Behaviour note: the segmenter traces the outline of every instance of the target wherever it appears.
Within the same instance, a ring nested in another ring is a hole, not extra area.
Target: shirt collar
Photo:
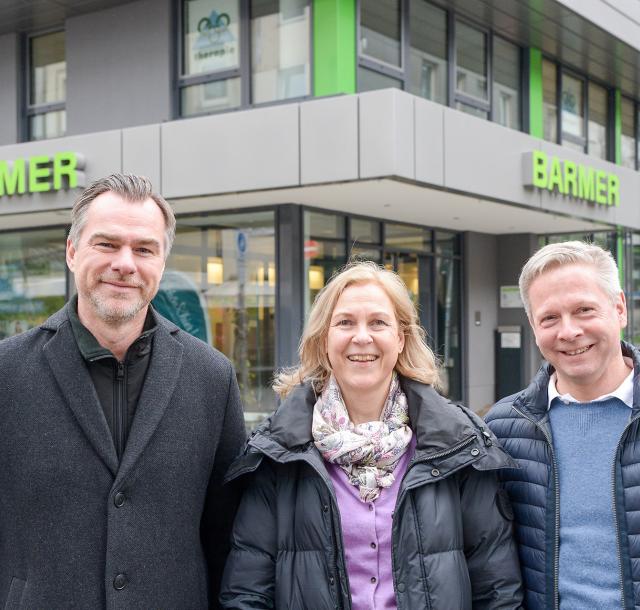
[[[629,408],[633,408],[633,378],[634,372],[631,359],[625,357],[625,363],[632,368],[629,373],[617,389],[611,392],[596,398],[591,402],[598,402],[606,400],[610,398],[617,398],[626,404]],[[557,376],[554,371],[549,380],[548,389],[548,401],[547,410],[550,410],[553,399],[557,398],[563,403],[580,403],[570,394],[566,394],[560,395],[556,386]]]

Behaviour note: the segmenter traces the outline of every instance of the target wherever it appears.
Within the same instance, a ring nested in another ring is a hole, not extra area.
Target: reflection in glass
[[[493,120],[502,125],[515,129],[520,129],[520,51],[518,47],[498,37],[494,37],[493,42],[493,96],[492,100]]]
[[[557,69],[555,64],[545,59],[542,63],[543,97],[543,107],[544,139],[553,142],[557,142]]]
[[[389,223],[385,223],[385,248],[405,250],[407,249],[423,251],[430,251],[431,247],[431,231],[427,229],[417,226]]]
[[[562,127],[563,135],[570,135],[579,138],[584,138],[585,133],[584,110],[584,82],[580,79],[574,77],[567,74],[563,74],[562,79],[562,95],[561,99],[562,103]]]
[[[460,281],[460,264],[459,260],[438,257],[436,261],[437,293],[437,335],[438,339],[437,354],[442,360],[443,394],[454,400],[460,400],[462,389],[461,326],[459,285]]]
[[[588,150],[589,154],[607,160],[607,143],[608,135],[607,131],[608,117],[608,93],[606,89],[590,81],[588,87],[588,106],[589,110],[588,123],[588,131],[589,137]]]
[[[0,339],[17,334],[39,325],[65,304],[66,297],[65,232],[62,228],[32,231],[10,232],[0,234]]]
[[[351,242],[362,242],[379,244],[381,240],[380,235],[380,222],[356,218],[352,218],[350,224],[350,234],[349,238]]]
[[[362,67],[358,67],[358,91],[362,92],[367,91],[390,88],[402,89],[402,82],[389,76]]]
[[[455,108],[464,112],[471,115],[484,119],[488,119],[488,112],[474,106],[457,101],[455,104]]]
[[[66,98],[66,71],[65,48],[65,32],[56,32],[49,34],[30,38],[30,105],[35,105],[59,102],[64,102]]]
[[[439,103],[445,104],[447,97],[447,55],[446,12],[422,0],[411,0],[410,15],[411,13],[410,30],[411,47],[409,51],[409,61],[408,90],[412,93]]]
[[[305,252],[305,314],[309,311],[310,307],[317,295],[334,273],[338,271],[347,261],[344,241],[325,241],[313,239],[305,230],[305,244],[312,244],[313,248]]]
[[[189,332],[213,345],[231,359],[235,367],[249,427],[261,420],[275,405],[273,392],[269,388],[275,364],[275,293],[276,279],[274,214],[270,211],[259,212],[178,218],[178,230],[159,293],[154,302],[161,313]]]
[[[341,215],[326,213],[306,211],[304,217],[305,234],[317,238],[326,238],[343,239],[345,234],[345,217]]]
[[[395,66],[401,66],[401,23],[400,0],[361,0],[360,7],[360,54],[386,63]]]
[[[436,231],[435,237],[436,241],[436,253],[440,255],[450,256],[459,255],[460,253],[460,240],[458,234],[441,231]]]
[[[483,101],[488,101],[487,74],[487,42],[485,34],[457,20],[456,25],[456,91]]]
[[[228,79],[218,80],[196,85],[182,87],[180,91],[181,97],[181,115],[185,117],[239,107],[241,102],[241,85],[240,78],[232,78]]]
[[[183,11],[182,55],[183,59],[182,74],[186,76],[239,68],[241,51],[239,0],[184,0]]]
[[[621,163],[623,166],[635,169],[636,165],[635,151],[636,147],[636,128],[634,118],[635,114],[634,107],[634,103],[630,100],[626,98],[621,98]]]
[[[418,258],[416,254],[399,254],[397,257],[397,272],[407,287],[409,295],[416,308],[420,311],[420,292],[418,266]]]
[[[252,0],[251,5],[252,92],[253,102],[258,103],[310,95],[310,8],[308,0]]]
[[[64,136],[66,132],[66,110],[59,110],[45,113],[36,114],[29,117],[29,135],[31,140],[39,140]]]

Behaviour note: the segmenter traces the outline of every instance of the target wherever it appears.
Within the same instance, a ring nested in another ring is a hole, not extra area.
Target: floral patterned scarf
[[[339,465],[347,474],[351,484],[359,488],[360,498],[363,502],[371,502],[379,497],[381,489],[391,486],[394,480],[393,471],[398,461],[408,447],[412,437],[412,431],[409,426],[408,407],[406,397],[403,393],[396,373],[394,372],[388,396],[382,411],[380,420],[355,425],[350,419],[338,385],[333,375],[314,407],[312,430],[315,445],[325,460]]]

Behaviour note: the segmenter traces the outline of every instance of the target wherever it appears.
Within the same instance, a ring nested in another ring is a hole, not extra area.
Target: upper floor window
[[[179,83],[181,116],[191,116],[260,103],[302,97],[310,94],[310,11],[309,0],[184,0],[182,8],[181,61]]]
[[[66,112],[65,108],[66,88],[65,33],[61,31],[38,36],[31,36],[28,40],[28,102],[27,106],[28,136],[29,140],[38,140],[63,136],[66,131]]]
[[[636,113],[637,115],[636,104],[631,100],[622,96],[621,101],[621,126],[620,149],[621,155],[620,162],[623,166],[635,169],[637,168],[637,162]]]
[[[463,20],[423,0],[360,0],[358,91],[393,87],[400,88],[430,100],[449,105],[468,113],[491,120],[515,129],[521,129],[521,55],[519,47]]]
[[[560,67],[548,59],[544,59],[542,69],[544,138],[549,141],[556,142],[580,152],[589,154],[605,160],[609,158],[610,116],[609,92],[606,88],[583,77]]]

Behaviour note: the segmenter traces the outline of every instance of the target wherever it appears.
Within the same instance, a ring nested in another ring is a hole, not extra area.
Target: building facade
[[[64,254],[70,207],[82,186],[115,170],[146,174],[175,209],[179,230],[155,306],[179,325],[228,354],[236,367],[250,426],[276,404],[269,386],[275,369],[294,363],[301,330],[312,300],[334,271],[353,258],[376,260],[402,275],[444,369],[444,393],[479,410],[524,384],[541,362],[515,287],[522,264],[541,244],[570,237],[593,240],[611,249],[619,263],[630,312],[628,339],[640,339],[640,149],[638,136],[640,88],[640,1],[632,0],[621,9],[609,1],[457,0],[102,0],[81,2],[6,0],[0,12],[0,338],[38,324],[74,293]]]

